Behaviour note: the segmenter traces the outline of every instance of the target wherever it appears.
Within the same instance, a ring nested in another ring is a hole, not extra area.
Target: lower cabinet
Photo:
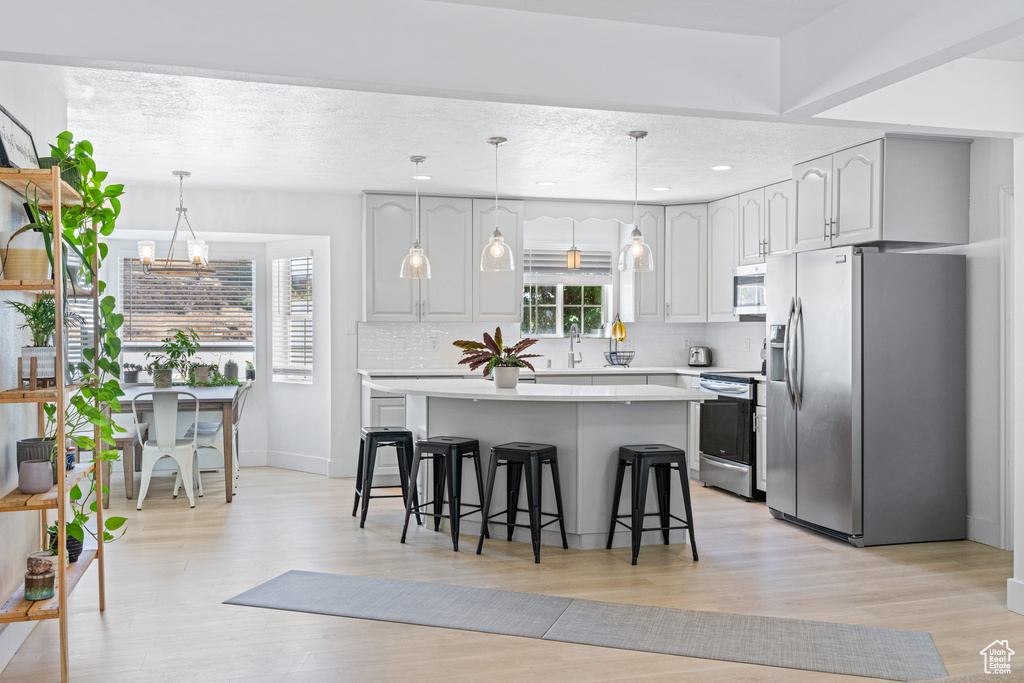
[[[700,414],[701,404],[696,402],[692,402],[688,404],[688,442],[686,446],[687,459],[687,463],[691,472],[697,474],[699,480],[700,458]]]
[[[767,433],[767,408],[763,405],[758,405],[755,409],[755,450],[756,488],[762,492],[766,492],[766,455]]]
[[[405,427],[405,398],[401,396],[373,396],[370,400],[370,427]],[[374,476],[377,483],[399,483],[399,472],[397,456],[397,449],[390,447],[379,449],[374,468]]]

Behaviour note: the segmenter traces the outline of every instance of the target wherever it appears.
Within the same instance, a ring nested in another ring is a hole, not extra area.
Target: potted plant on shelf
[[[132,363],[127,363],[122,366],[123,381],[128,384],[137,384],[139,381],[139,373],[143,368],[141,365]]]
[[[174,370],[178,371],[184,379],[188,378],[191,365],[190,359],[200,348],[197,333],[191,329],[186,332],[179,329],[173,329],[174,335],[163,339],[160,346],[161,353],[149,352],[145,353],[146,359],[153,359],[149,367],[154,379],[154,386],[158,388],[167,388],[171,386],[171,375]]]
[[[18,329],[29,329],[32,340],[32,346],[21,348],[22,364],[22,380],[30,378],[30,362],[33,357],[37,359],[37,377],[46,379],[55,377],[55,367],[56,349],[51,343],[54,335],[56,320],[54,295],[46,294],[31,304],[8,300],[7,305],[22,314],[26,322]]]
[[[524,338],[511,347],[504,346],[500,327],[495,330],[494,336],[484,333],[482,342],[459,340],[452,344],[462,350],[463,358],[458,364],[468,364],[471,370],[483,367],[483,374],[485,378],[493,373],[495,385],[500,388],[514,388],[518,381],[520,368],[525,367],[534,370],[533,364],[524,359],[539,357],[539,354],[522,354],[525,350],[537,343],[537,339]]]

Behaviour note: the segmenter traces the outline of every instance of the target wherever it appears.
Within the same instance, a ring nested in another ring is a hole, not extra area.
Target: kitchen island
[[[689,403],[713,400],[713,394],[660,385],[627,385],[591,386],[520,384],[516,389],[499,389],[490,381],[479,379],[418,379],[406,380],[364,379],[364,391],[374,390],[405,396],[406,425],[416,440],[430,436],[461,436],[480,440],[485,472],[491,446],[516,441],[547,443],[557,446],[568,546],[579,549],[603,548],[606,543],[619,445],[663,443],[685,448],[687,442]],[[505,468],[499,469],[491,512],[504,509]],[[472,475],[466,472],[463,484],[463,504],[479,504]],[[550,475],[545,467],[542,497],[545,510],[554,511],[554,497]],[[561,546],[556,524],[543,531],[543,544]],[[461,527],[467,535],[479,532],[477,515],[465,517]],[[682,517],[682,500],[678,486],[672,490],[672,511]],[[629,531],[620,526],[613,546],[629,546]],[[661,543],[660,533],[648,532],[642,541],[646,544]],[[517,529],[514,540],[529,542],[529,529]],[[673,543],[684,543],[686,532],[676,531],[672,536]],[[421,490],[430,491],[430,484],[421,471]],[[620,513],[628,512],[628,497],[624,491]],[[650,511],[656,511],[655,496],[650,496]]]

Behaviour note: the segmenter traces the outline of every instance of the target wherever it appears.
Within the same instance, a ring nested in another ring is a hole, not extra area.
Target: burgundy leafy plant
[[[534,370],[533,364],[524,359],[540,357],[540,354],[522,354],[525,350],[537,343],[538,339],[526,338],[522,339],[512,347],[504,347],[500,327],[495,330],[494,336],[484,332],[483,342],[461,340],[455,341],[453,345],[463,350],[463,358],[458,364],[468,364],[471,370],[475,370],[480,367],[484,367],[483,375],[488,377],[494,367],[524,367]]]

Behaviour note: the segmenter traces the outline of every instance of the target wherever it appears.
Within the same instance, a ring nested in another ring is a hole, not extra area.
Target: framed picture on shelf
[[[39,169],[38,157],[31,133],[12,115],[0,105],[0,166],[30,169]]]

